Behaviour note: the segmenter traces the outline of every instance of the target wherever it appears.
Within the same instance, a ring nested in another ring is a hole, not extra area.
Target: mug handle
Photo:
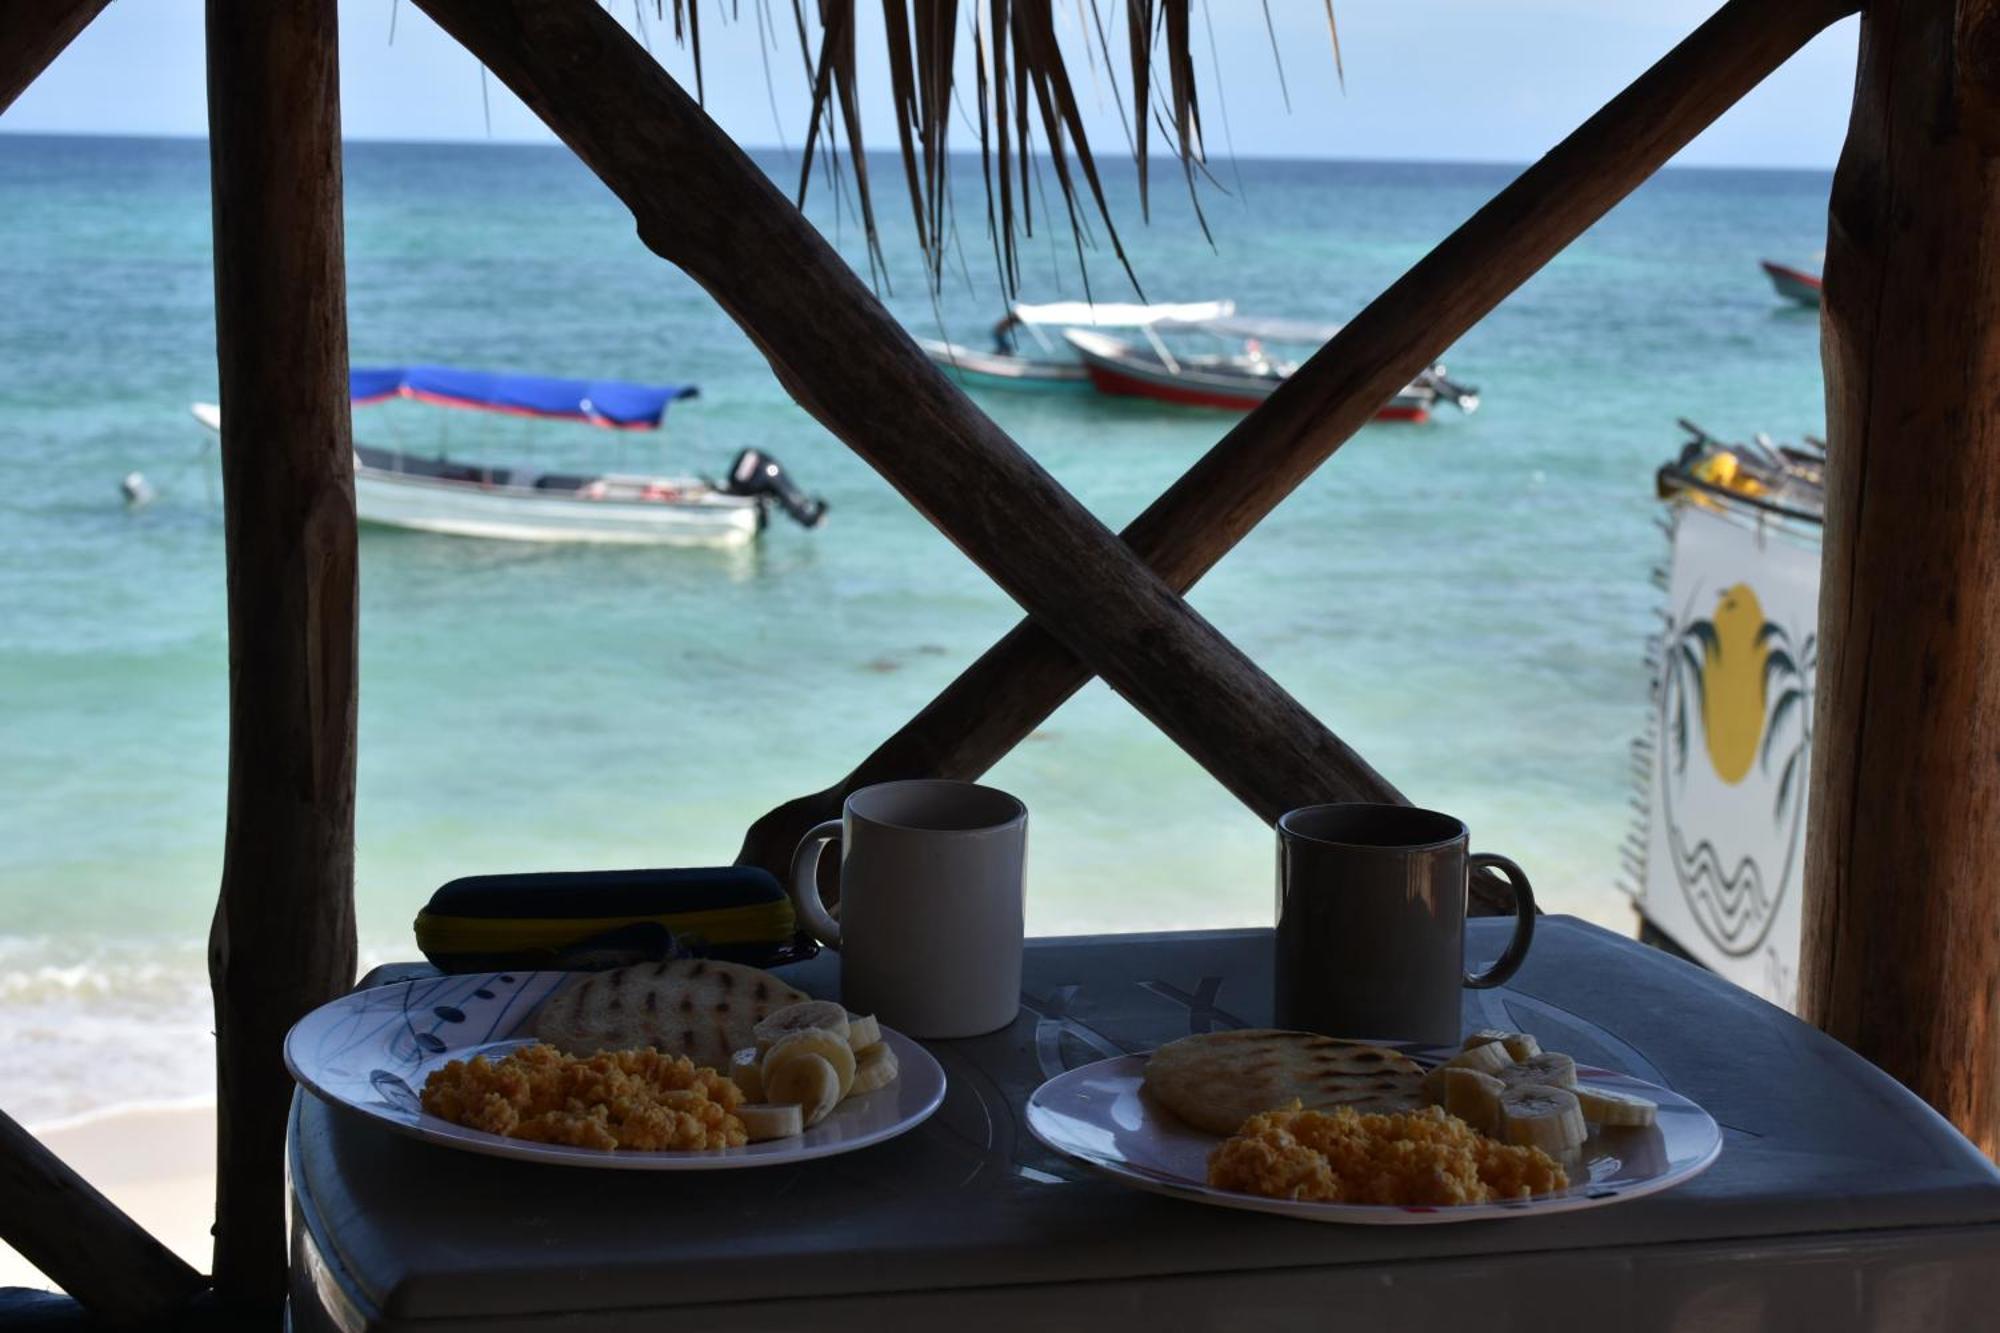
[[[1485,972],[1465,975],[1464,984],[1467,988],[1481,989],[1496,987],[1509,979],[1523,962],[1532,942],[1536,909],[1529,879],[1519,866],[1507,857],[1491,853],[1475,853],[1468,858],[1468,873],[1491,867],[1500,870],[1513,888],[1517,920],[1513,937],[1499,958]]]
[[[817,879],[818,867],[825,844],[840,839],[842,832],[842,820],[835,819],[818,824],[808,831],[794,855],[791,871],[790,895],[796,911],[811,934],[823,944],[836,950],[841,947],[840,925],[828,914],[819,893]]]

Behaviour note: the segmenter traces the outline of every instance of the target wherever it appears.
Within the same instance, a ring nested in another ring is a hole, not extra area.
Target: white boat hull
[[[357,516],[362,523],[449,535],[530,542],[568,542],[689,547],[738,547],[754,541],[762,524],[762,504],[755,498],[707,491],[683,500],[592,499],[509,487],[478,488],[357,465],[355,480]]]
[[[968,386],[1033,391],[1088,391],[1090,384],[1085,368],[1074,359],[1056,360],[982,351],[959,344],[919,338],[918,344],[928,357],[954,379]]]

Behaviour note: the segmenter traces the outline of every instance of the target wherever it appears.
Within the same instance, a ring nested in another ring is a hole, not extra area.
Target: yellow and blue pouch
[[[763,968],[800,960],[818,952],[810,936],[798,931],[790,899],[772,875],[756,867],[731,866],[711,868],[492,875],[458,878],[440,887],[415,920],[416,944],[425,957],[445,972],[548,969],[583,970],[682,956],[716,957]]]

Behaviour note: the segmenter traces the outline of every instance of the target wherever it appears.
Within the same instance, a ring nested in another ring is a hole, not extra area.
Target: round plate
[[[1548,1214],[1604,1206],[1664,1190],[1704,1171],[1721,1152],[1721,1133],[1714,1120],[1692,1101],[1633,1077],[1601,1069],[1578,1066],[1580,1084],[1637,1093],[1659,1103],[1657,1124],[1640,1130],[1593,1127],[1583,1151],[1583,1167],[1569,1169],[1575,1184],[1565,1191],[1524,1200],[1461,1206],[1413,1207],[1302,1202],[1216,1189],[1206,1185],[1208,1154],[1222,1139],[1185,1125],[1141,1090],[1146,1055],[1111,1058],[1072,1070],[1046,1081],[1027,1101],[1027,1125],[1047,1147],[1077,1159],[1122,1182],[1150,1191],[1219,1206],[1332,1222],[1375,1224],[1425,1224]]]
[[[669,1171],[731,1169],[791,1163],[858,1150],[909,1131],[930,1116],[944,1099],[945,1075],[937,1061],[916,1042],[884,1026],[881,1033],[898,1058],[899,1079],[888,1087],[849,1100],[800,1136],[737,1147],[700,1151],[610,1151],[521,1141],[457,1125],[422,1111],[418,1093],[429,1073],[446,1062],[484,1053],[495,1057],[532,1042],[529,1027],[537,1008],[572,974],[560,972],[524,972],[452,976],[399,983],[352,993],[308,1013],[286,1036],[284,1059],[295,1080],[322,1100],[353,1109],[395,1131],[427,1141],[494,1156],[605,1169]]]

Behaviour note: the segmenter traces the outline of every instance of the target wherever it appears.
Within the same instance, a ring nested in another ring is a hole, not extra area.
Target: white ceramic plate
[[[1213,1205],[1332,1222],[1375,1224],[1425,1224],[1549,1214],[1608,1205],[1664,1190],[1702,1172],[1719,1156],[1722,1135],[1714,1120],[1693,1102],[1636,1078],[1601,1069],[1577,1067],[1581,1084],[1638,1093],[1659,1103],[1657,1124],[1643,1129],[1592,1129],[1580,1167],[1570,1166],[1571,1188],[1558,1193],[1502,1203],[1438,1207],[1409,1207],[1301,1202],[1215,1189],[1207,1186],[1207,1156],[1221,1139],[1185,1125],[1142,1091],[1144,1054],[1109,1059],[1066,1072],[1044,1083],[1027,1101],[1027,1123],[1032,1133],[1049,1148],[1082,1161],[1119,1181],[1150,1191]]]
[[[785,1164],[857,1150],[905,1133],[929,1117],[943,1100],[946,1076],[937,1061],[916,1042],[884,1026],[882,1035],[897,1055],[900,1077],[888,1087],[850,1100],[799,1137],[706,1151],[612,1151],[526,1142],[459,1126],[422,1111],[417,1094],[429,1073],[450,1060],[505,1053],[530,1042],[529,1025],[537,1009],[571,973],[522,972],[451,976],[393,984],[349,994],[306,1015],[287,1035],[284,1060],[296,1081],[323,1100],[352,1109],[396,1131],[431,1142],[502,1157],[598,1168],[636,1170],[713,1170]]]

